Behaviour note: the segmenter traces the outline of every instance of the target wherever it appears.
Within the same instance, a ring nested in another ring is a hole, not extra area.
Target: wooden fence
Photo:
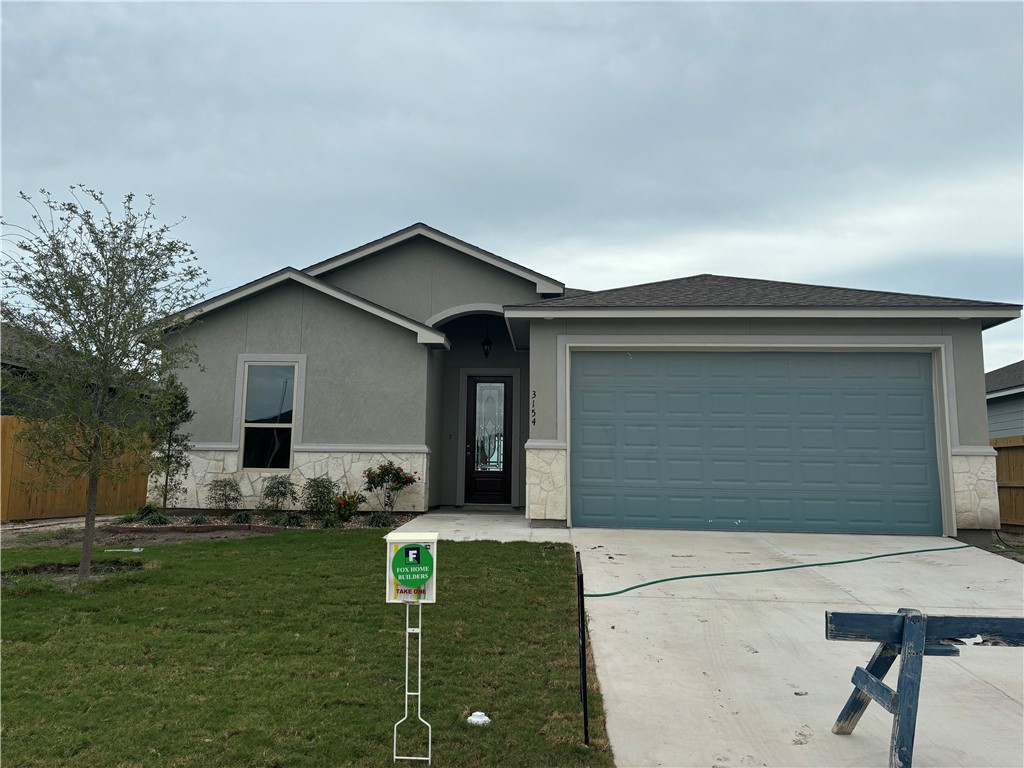
[[[17,452],[14,437],[25,427],[19,418],[12,416],[1,416],[0,421],[0,521],[29,520],[62,517],[84,516],[86,512],[88,479],[82,478],[68,486],[39,491],[32,487],[32,481],[38,477],[38,472],[25,464],[21,455]],[[123,481],[111,482],[102,478],[99,484],[97,502],[97,514],[116,514],[135,509],[145,503],[147,491],[147,476],[140,475]]]
[[[997,450],[996,466],[1001,524],[1006,525],[1024,526],[1024,436],[992,438],[989,444]]]

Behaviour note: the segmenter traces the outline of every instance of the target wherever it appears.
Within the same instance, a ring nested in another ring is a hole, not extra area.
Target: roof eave
[[[1008,388],[987,393],[986,395],[986,399],[993,399],[1006,396],[1020,394],[1024,393],[1024,385]]]
[[[867,308],[779,307],[602,307],[508,306],[503,309],[508,318],[620,318],[846,318],[905,319],[909,318],[934,319],[982,320],[984,329],[1021,317],[1020,308]]]

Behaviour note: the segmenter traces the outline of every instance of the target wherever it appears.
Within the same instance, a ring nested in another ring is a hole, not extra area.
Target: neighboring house
[[[287,472],[297,481],[325,473],[358,489],[363,469],[387,456],[424,478],[401,499],[408,509],[484,504],[523,507],[530,524],[953,535],[959,529],[998,528],[993,449],[988,445],[981,331],[1020,316],[1018,305],[704,275],[591,293],[568,289],[560,282],[425,225],[417,224],[304,269],[284,269],[190,308],[181,332],[196,343],[203,367],[183,372],[197,416],[189,427],[195,440],[189,497],[182,506],[203,506],[205,483],[224,474],[239,477],[249,506],[255,503],[263,476]]]
[[[1024,436],[1024,360],[1022,360],[985,374],[989,438]]]

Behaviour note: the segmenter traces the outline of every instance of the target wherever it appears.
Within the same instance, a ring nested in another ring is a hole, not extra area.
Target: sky
[[[18,190],[62,192],[79,181],[115,200],[127,192],[154,194],[161,222],[184,220],[174,232],[193,246],[211,277],[211,296],[289,265],[301,268],[420,221],[578,288],[595,290],[706,273],[1024,304],[1024,7],[1019,3],[714,3],[1,3],[2,213],[10,222],[28,222]],[[1018,320],[984,332],[986,371],[1024,358],[1024,322]]]

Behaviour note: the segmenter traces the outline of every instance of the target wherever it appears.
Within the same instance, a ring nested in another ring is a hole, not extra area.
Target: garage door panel
[[[574,444],[578,450],[582,451],[606,448],[612,448],[616,446],[615,429],[614,425],[599,423],[590,423],[586,424],[580,424],[574,435]]]
[[[795,469],[795,462],[791,460],[772,460],[761,459],[753,461],[753,483],[756,488],[792,488],[798,480]]]
[[[681,485],[699,486],[703,484],[705,475],[703,458],[665,458],[665,476],[666,485],[676,486]]]
[[[886,400],[886,415],[888,419],[905,419],[917,423],[930,414],[932,409],[931,398],[919,393],[895,394],[889,394]]]
[[[758,453],[773,452],[790,452],[793,447],[793,437],[794,429],[789,426],[775,426],[753,425],[751,429],[753,450]]]
[[[581,392],[574,405],[574,411],[583,418],[596,417],[614,417],[617,413],[615,399],[616,393],[614,389],[600,388]]]
[[[658,458],[641,458],[626,456],[620,458],[623,471],[624,480],[628,482],[641,481],[657,481],[661,475]]]
[[[703,429],[698,425],[681,425],[667,422],[664,426],[664,446],[668,452],[677,451],[689,452],[703,450]]]
[[[942,533],[929,355],[896,353],[586,353],[573,354],[570,400],[570,488],[573,525],[720,529]]]

